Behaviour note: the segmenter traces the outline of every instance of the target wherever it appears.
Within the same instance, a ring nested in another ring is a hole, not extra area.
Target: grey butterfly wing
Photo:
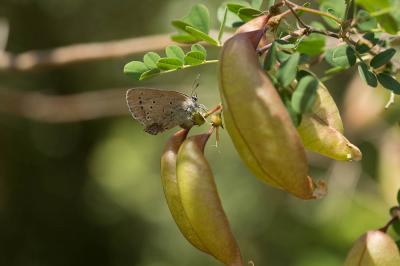
[[[165,91],[147,88],[135,88],[127,91],[126,98],[129,109],[133,117],[145,127],[145,131],[154,135],[176,126],[183,124],[186,120],[190,119],[190,114],[187,110],[186,106],[194,101],[187,96],[181,93],[173,91]]]

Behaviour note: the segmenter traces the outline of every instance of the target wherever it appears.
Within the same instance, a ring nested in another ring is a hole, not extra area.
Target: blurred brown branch
[[[87,92],[64,96],[54,95],[46,95],[42,93],[34,92],[0,91],[0,113],[5,113],[22,117],[42,122],[54,123],[82,121],[106,117],[123,115],[124,114],[129,115],[125,100],[125,89],[110,89],[91,92]]]
[[[15,71],[29,71],[44,67],[55,66],[93,60],[100,60],[105,59],[118,58],[153,50],[160,50],[173,43],[168,34],[163,34],[114,41],[82,44],[78,44],[46,50],[29,51],[18,54],[14,54],[7,52],[0,52],[0,71],[12,70]]]
[[[142,54],[149,51],[163,50],[167,46],[175,43],[170,38],[170,34],[161,34],[113,41],[83,44],[78,44],[46,50],[29,51],[18,54],[14,54],[7,52],[0,52],[0,71],[30,71],[46,67],[55,67],[69,64],[95,60],[100,60],[124,57],[135,54]],[[211,29],[210,36],[216,36],[218,32]],[[226,33],[224,39],[228,38],[232,34]]]

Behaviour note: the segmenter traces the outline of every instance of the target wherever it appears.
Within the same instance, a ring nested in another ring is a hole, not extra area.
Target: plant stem
[[[292,33],[281,38],[279,39],[287,41],[291,38],[296,38],[313,33],[320,34],[338,39],[342,38],[337,33],[329,31],[316,29],[307,25],[305,26],[307,27],[298,30]],[[271,46],[273,44],[271,43],[257,49],[257,53],[260,55],[267,51]]]
[[[284,0],[284,2],[289,9],[296,18],[300,24],[301,25],[305,28],[309,28],[308,25],[305,24],[305,23],[299,16],[290,4],[288,4],[286,0]]]
[[[213,114],[217,112],[222,111],[223,107],[221,103],[217,105],[207,112],[204,116],[206,118],[212,114]]]
[[[220,61],[218,60],[207,60],[209,61],[204,61],[203,63],[196,65],[185,65],[178,69],[173,69],[162,71],[156,74],[159,75],[166,74],[172,72],[185,69],[195,67],[202,65],[217,63]]]
[[[351,7],[352,3],[353,5],[353,0],[349,0],[347,4],[346,5],[345,16],[345,20],[348,20],[349,19],[349,15]]]
[[[290,1],[286,0],[285,1],[285,2],[288,6],[289,5],[296,10],[300,10],[306,12],[314,14],[321,16],[324,16],[333,19],[337,24],[341,25],[342,22],[341,19],[340,19],[333,15],[329,13],[328,13],[313,9],[298,5]]]
[[[398,216],[394,216],[385,226],[377,230],[384,232],[385,234],[389,228],[392,224],[398,220],[399,220],[399,217]]]
[[[221,47],[221,40],[224,32],[224,28],[226,23],[227,14],[228,10],[226,6],[225,8],[224,15],[222,23],[221,23],[218,35],[218,42]]]
[[[282,40],[287,41],[291,38],[296,37],[300,37],[304,35],[305,35],[306,29],[304,28],[293,32],[292,33],[281,38],[279,39]],[[262,47],[257,49],[257,53],[260,55],[267,51],[272,45],[272,42]]]

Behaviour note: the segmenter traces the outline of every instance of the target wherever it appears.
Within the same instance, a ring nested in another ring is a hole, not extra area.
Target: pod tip
[[[348,144],[347,144],[350,150],[350,151],[346,156],[348,161],[360,161],[362,158],[362,154],[358,147],[350,143]]]

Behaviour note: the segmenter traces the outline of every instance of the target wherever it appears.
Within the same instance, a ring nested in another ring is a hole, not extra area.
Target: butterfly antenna
[[[195,90],[199,87],[200,83],[200,75],[199,73],[193,83],[192,88],[191,96],[197,96],[195,91],[197,91]]]

